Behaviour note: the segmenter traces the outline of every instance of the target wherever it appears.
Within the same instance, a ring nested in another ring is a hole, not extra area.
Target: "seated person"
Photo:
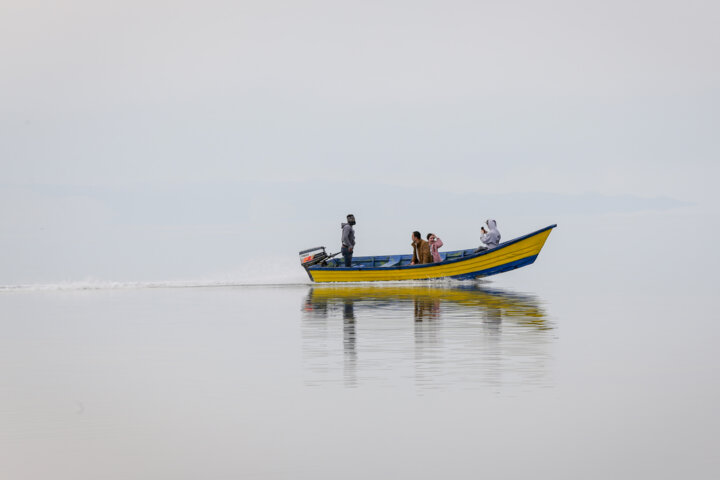
[[[443,261],[438,251],[439,248],[443,246],[442,240],[434,234],[430,233],[427,236],[428,242],[430,246],[430,249],[434,264]]]
[[[481,242],[486,245],[481,246],[475,251],[478,252],[498,247],[501,238],[501,234],[497,229],[497,225],[495,220],[489,220],[485,221],[488,227],[487,231],[483,225],[482,229]]]
[[[412,234],[413,257],[411,265],[422,264],[426,264],[433,263],[432,256],[430,251],[430,247],[427,241],[422,240],[420,232],[416,231]]]

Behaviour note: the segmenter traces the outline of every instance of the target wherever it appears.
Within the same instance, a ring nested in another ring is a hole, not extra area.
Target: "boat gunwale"
[[[363,266],[349,267],[340,266],[334,267],[324,267],[317,265],[307,268],[307,270],[312,271],[373,271],[377,270],[382,271],[386,271],[412,269],[418,269],[441,266],[462,262],[477,258],[484,255],[496,252],[509,246],[537,235],[546,231],[557,227],[557,223],[551,225],[517,238],[499,244],[498,247],[471,254],[470,255],[443,261],[438,263],[384,267],[380,266],[376,267],[367,267]],[[377,255],[375,256],[367,256],[367,258],[374,258],[380,256],[396,256],[394,255]],[[465,250],[456,250],[460,252]]]

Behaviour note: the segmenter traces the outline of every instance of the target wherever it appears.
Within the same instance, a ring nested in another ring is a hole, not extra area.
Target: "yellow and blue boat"
[[[441,253],[442,261],[438,263],[415,265],[411,265],[412,255],[394,255],[353,257],[352,267],[345,267],[343,259],[332,258],[326,254],[324,246],[300,251],[301,263],[313,282],[363,282],[420,280],[445,278],[462,279],[471,279],[493,275],[516,269],[534,263],[550,233],[558,225],[554,224],[529,234],[501,243],[495,248],[478,252],[473,249],[452,251]],[[323,250],[313,255],[307,255],[316,250]]]

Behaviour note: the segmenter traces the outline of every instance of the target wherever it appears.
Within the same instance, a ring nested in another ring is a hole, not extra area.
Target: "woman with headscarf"
[[[480,251],[488,249],[496,248],[500,243],[501,235],[497,228],[497,224],[495,220],[490,219],[485,222],[488,228],[487,231],[483,225],[482,229],[481,242],[485,245],[480,247],[475,251]]]
[[[430,245],[430,250],[434,263],[441,263],[442,259],[438,251],[439,248],[443,246],[442,240],[434,234],[430,233],[427,236],[429,247]]]

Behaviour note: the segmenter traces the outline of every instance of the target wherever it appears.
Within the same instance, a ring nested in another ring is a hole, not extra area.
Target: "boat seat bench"
[[[384,267],[396,266],[399,262],[400,263],[402,257],[398,255],[396,256],[392,256],[390,257],[388,262],[380,266]]]

